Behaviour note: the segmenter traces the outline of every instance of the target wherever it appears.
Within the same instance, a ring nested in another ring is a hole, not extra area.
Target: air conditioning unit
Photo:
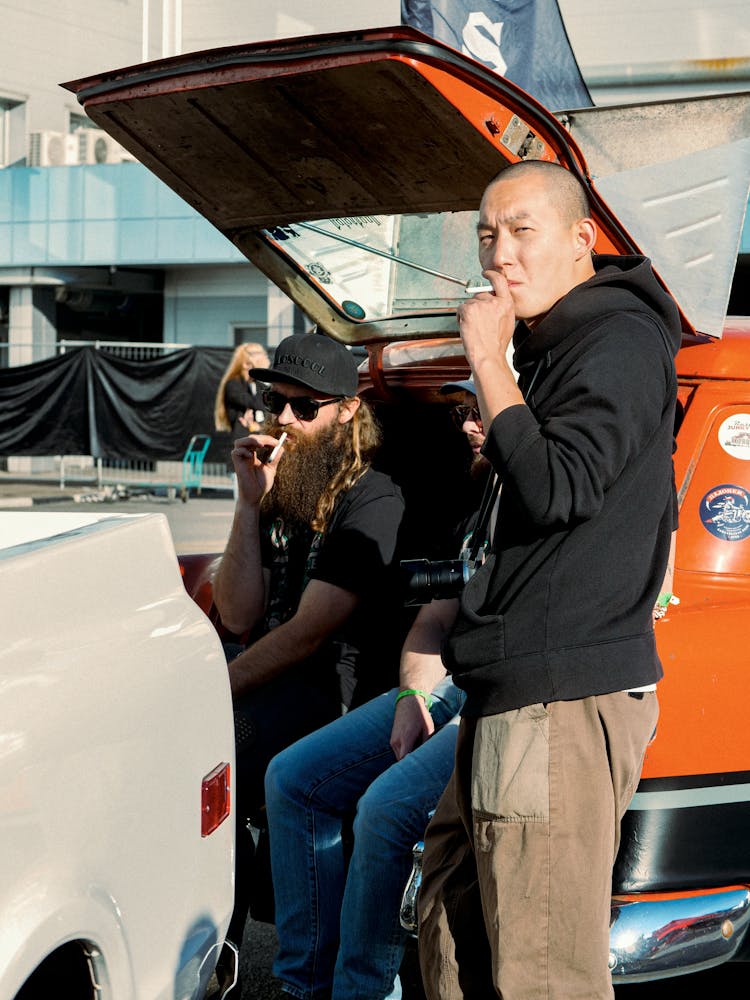
[[[77,144],[77,158],[75,162],[82,164],[118,163],[133,158],[121,145],[100,129],[90,128],[77,128],[72,134]]]
[[[78,148],[77,143],[73,136],[65,133],[44,130],[29,133],[29,154],[28,161],[30,166],[38,167],[66,165],[77,162]]]

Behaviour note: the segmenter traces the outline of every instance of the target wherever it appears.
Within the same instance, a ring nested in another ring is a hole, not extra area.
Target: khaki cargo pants
[[[619,823],[638,783],[646,746],[656,727],[658,704],[654,691],[635,696],[622,692],[575,701],[541,704],[485,718],[461,720],[454,772],[427,831],[419,906],[419,950],[427,1000],[609,1000],[613,995],[608,965],[612,866],[619,846]]]

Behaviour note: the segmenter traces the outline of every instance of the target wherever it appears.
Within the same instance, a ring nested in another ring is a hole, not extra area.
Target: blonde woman
[[[262,388],[249,374],[250,368],[267,368],[270,362],[265,349],[262,344],[250,342],[241,344],[237,347],[217,389],[214,412],[215,426],[217,430],[230,431],[234,440],[259,430],[265,418],[265,410],[262,397]]]

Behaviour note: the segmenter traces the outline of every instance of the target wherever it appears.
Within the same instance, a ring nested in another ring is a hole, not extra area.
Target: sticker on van
[[[724,420],[719,428],[718,439],[723,450],[733,457],[750,461],[750,413],[736,413]]]
[[[742,487],[731,484],[723,484],[713,488],[706,493],[700,504],[700,514],[702,522],[708,531],[718,538],[732,542],[741,541],[750,535],[750,493]]]

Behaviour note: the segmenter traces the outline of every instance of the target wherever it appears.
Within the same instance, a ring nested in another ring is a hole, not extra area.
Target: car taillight
[[[219,765],[203,779],[201,789],[201,836],[205,837],[211,834],[230,815],[230,766],[227,762]]]

